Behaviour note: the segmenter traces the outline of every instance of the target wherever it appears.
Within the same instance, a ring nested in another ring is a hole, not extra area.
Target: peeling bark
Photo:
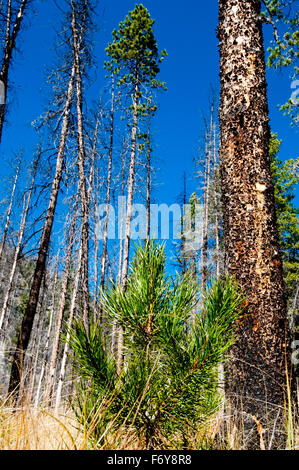
[[[271,428],[280,407],[284,407],[286,376],[286,364],[291,371],[290,352],[290,336],[288,327],[281,260],[275,211],[273,183],[271,177],[269,155],[269,123],[262,27],[260,16],[260,0],[219,0],[219,26],[221,93],[220,122],[221,140],[220,151],[222,198],[224,213],[225,264],[229,274],[235,276],[246,297],[245,314],[238,324],[239,340],[232,350],[234,360],[228,371],[227,388],[233,409],[243,422],[244,416],[259,419],[268,441]],[[283,445],[284,425],[282,418],[276,427],[275,437],[272,441],[273,448]],[[250,448],[255,446],[247,433],[247,444]]]

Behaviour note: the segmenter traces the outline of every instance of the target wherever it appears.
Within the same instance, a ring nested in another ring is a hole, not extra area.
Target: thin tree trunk
[[[28,0],[22,0],[11,32],[11,0],[8,1],[7,18],[7,23],[5,44],[4,57],[1,69],[0,76],[0,82],[2,82],[4,94],[4,103],[0,105],[0,142],[1,144],[3,126],[5,118],[6,104],[8,80],[9,69],[12,57],[12,54],[15,49],[16,43],[16,39],[18,34],[24,17],[24,13]]]
[[[219,279],[221,270],[220,268],[221,264],[220,253],[220,216],[221,218],[219,204],[220,203],[218,195],[218,164],[217,159],[216,136],[216,125],[214,125],[214,137],[213,148],[214,162],[213,160],[214,166],[214,190],[215,224],[215,253],[216,275],[216,279]]]
[[[97,215],[98,207],[98,193],[99,189],[98,180],[98,175],[99,174],[95,175],[95,159],[97,151],[97,146],[98,132],[100,120],[101,110],[101,106],[99,105],[98,115],[97,116],[94,137],[92,153],[92,162],[89,180],[88,197],[90,204],[91,192],[94,186],[95,201],[94,208],[95,220]],[[95,221],[94,240],[94,303],[94,322],[98,321],[97,320],[97,310],[98,304],[97,300],[98,292],[98,255],[99,243],[97,231],[97,221]]]
[[[106,212],[104,229],[103,238],[103,249],[101,259],[100,285],[100,288],[103,289],[105,280],[105,273],[107,254],[108,231],[109,219],[109,214],[110,200],[111,190],[112,168],[113,145],[114,135],[114,82],[113,80],[112,85],[111,109],[110,116],[110,140],[108,161],[107,180],[106,208]]]
[[[118,275],[117,280],[119,285],[121,283],[121,279],[123,260],[123,239],[124,217],[124,202],[125,180],[125,172],[126,158],[125,139],[123,140],[122,159],[122,179],[121,196],[121,200],[120,227],[119,231],[120,233],[119,237],[120,241],[119,248],[119,258]]]
[[[136,147],[137,128],[138,120],[138,104],[139,82],[138,75],[136,72],[136,77],[135,90],[133,104],[133,122],[131,136],[131,144],[130,165],[129,169],[128,192],[127,204],[126,219],[125,234],[123,254],[122,279],[122,287],[124,291],[126,289],[128,273],[129,261],[131,226],[132,210],[135,173]],[[118,370],[121,369],[123,362],[123,333],[122,328],[120,328],[118,338],[118,352],[117,356]]]
[[[15,274],[18,260],[21,250],[23,239],[28,213],[30,206],[31,197],[34,185],[37,169],[39,157],[38,156],[34,164],[32,179],[31,184],[27,198],[27,200],[21,222],[16,249],[15,250],[14,257],[9,277],[9,279],[1,311],[0,318],[0,330],[5,331],[7,322],[7,310],[10,296],[12,289],[13,283],[15,278]]]
[[[125,232],[124,247],[123,256],[122,279],[122,286],[124,290],[126,288],[128,272],[129,262],[130,241],[131,231],[131,221],[132,215],[133,195],[134,189],[135,171],[136,149],[137,126],[138,120],[138,101],[139,85],[138,74],[136,80],[134,97],[133,106],[133,121],[131,137],[131,144],[130,165],[129,169],[128,192],[127,204],[126,219]]]
[[[75,206],[75,212],[72,219],[69,235],[68,245],[66,259],[61,288],[60,293],[61,291],[57,314],[57,318],[50,362],[49,369],[48,385],[47,388],[48,390],[47,395],[50,401],[53,393],[58,355],[60,335],[61,335],[61,330],[65,308],[66,303],[67,291],[69,280],[74,239],[75,234],[76,220],[77,199],[76,197]]]
[[[150,116],[149,114],[148,121],[147,143],[147,163],[146,161],[147,167],[147,185],[146,206],[146,239],[148,243],[150,239],[150,226],[151,204],[151,142],[150,127],[151,121]]]
[[[52,328],[54,313],[54,309],[52,308],[50,312],[50,316],[47,334],[46,342],[44,350],[43,361],[39,379],[36,395],[35,400],[35,407],[37,408],[39,404],[40,398],[41,390],[43,379],[45,375],[47,360],[47,356],[49,351],[50,339]]]
[[[123,139],[122,158],[122,175],[121,198],[121,210],[120,214],[119,237],[119,254],[117,282],[118,286],[121,284],[121,280],[123,260],[123,238],[124,216],[124,202],[125,180],[125,174],[126,154],[126,150],[125,146],[126,146],[125,138]],[[117,335],[118,334],[116,321],[115,320],[112,327],[111,344],[111,351],[114,352],[115,350]]]
[[[68,353],[69,349],[70,329],[73,321],[78,293],[80,277],[80,270],[82,254],[82,247],[80,246],[78,259],[77,264],[77,268],[72,292],[72,296],[69,316],[67,324],[67,334],[63,354],[60,371],[57,390],[56,395],[55,409],[55,413],[59,412],[58,411],[60,406],[62,389],[65,378],[67,361]]]
[[[270,137],[261,14],[261,2],[257,0],[219,0],[219,31],[220,47],[221,95],[220,120],[221,142],[220,148],[222,197],[224,213],[224,236],[226,259],[225,264],[230,275],[235,275],[241,289],[247,298],[245,314],[238,324],[238,341],[232,350],[234,361],[230,364],[227,379],[227,392],[230,398],[233,411],[259,420],[265,432],[263,436],[267,446],[278,411],[282,408],[280,416],[284,416],[286,392],[286,368],[291,372],[290,349],[290,337],[287,318],[282,265],[279,247],[273,184],[270,171],[269,142]],[[284,422],[281,418],[274,431],[273,448],[283,447],[285,434]],[[252,449],[257,443],[251,440],[248,428],[245,421],[246,445]],[[260,438],[263,430],[259,427]]]
[[[83,319],[87,330],[89,330],[89,209],[88,194],[86,182],[85,165],[86,158],[84,141],[83,118],[82,78],[80,54],[80,40],[77,29],[76,14],[76,8],[73,0],[71,1],[72,11],[72,27],[74,54],[76,83],[77,113],[77,127],[78,149],[78,165],[80,186],[81,198],[81,206],[82,228],[81,234],[82,240],[82,271],[81,275],[82,293]],[[85,26],[85,20],[83,20],[83,30]]]
[[[7,211],[5,227],[4,230],[0,247],[0,261],[1,261],[5,244],[9,227],[10,221],[10,217],[11,215],[14,198],[16,188],[20,169],[21,160],[19,159],[15,176],[12,190],[11,194],[10,203]]]
[[[20,392],[19,397],[21,405],[28,401],[30,397],[30,392],[28,393],[31,387],[31,382],[33,374],[33,369],[32,365],[35,352],[37,344],[37,340],[38,334],[42,320],[42,313],[44,302],[45,295],[47,290],[46,279],[46,272],[43,278],[43,285],[41,290],[41,294],[39,298],[37,312],[34,323],[30,343],[28,349],[28,353],[24,362],[24,373],[22,374],[22,378],[20,386]],[[25,395],[25,389],[27,392]]]
[[[63,172],[64,155],[70,117],[70,111],[73,94],[74,85],[75,67],[73,66],[69,82],[66,100],[64,107],[63,118],[60,139],[59,148],[57,158],[55,175],[52,183],[51,194],[45,223],[40,245],[34,274],[26,310],[18,337],[18,341],[12,365],[9,389],[10,393],[18,391],[20,383],[24,358],[30,338],[33,323],[35,315],[39,296],[42,278],[45,270],[46,262],[57,201],[61,181]]]
[[[99,205],[98,194],[99,190],[98,173],[96,177],[95,190],[95,207],[94,214],[95,218],[94,241],[94,322],[96,322],[98,318],[98,272],[99,252],[99,241],[98,232],[99,222],[99,218],[98,203]]]
[[[204,209],[203,232],[202,250],[201,263],[201,285],[203,296],[205,291],[208,278],[208,238],[209,216],[210,192],[210,179],[211,157],[211,146],[213,123],[213,108],[212,106],[211,117],[211,125],[210,130],[208,136],[208,129],[206,132],[206,148],[205,171],[204,196]]]

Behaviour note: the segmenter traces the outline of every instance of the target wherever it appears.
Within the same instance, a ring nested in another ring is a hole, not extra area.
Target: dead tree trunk
[[[16,270],[19,257],[21,250],[23,239],[28,213],[30,206],[31,197],[34,186],[35,178],[38,164],[39,156],[34,163],[32,179],[23,214],[19,231],[17,245],[15,250],[14,257],[11,269],[8,283],[1,311],[0,318],[0,330],[5,331],[7,322],[7,310],[10,296],[15,277]]]
[[[56,163],[55,175],[52,183],[51,194],[46,219],[40,244],[32,284],[26,309],[18,338],[17,346],[14,357],[11,372],[9,392],[18,392],[22,373],[23,362],[30,338],[33,323],[36,311],[40,290],[42,278],[45,270],[46,262],[57,201],[61,181],[63,172],[64,155],[70,116],[70,111],[73,94],[75,71],[75,67],[73,66],[69,82],[68,89],[63,114],[63,118],[58,153]]]
[[[123,255],[122,278],[122,287],[124,291],[126,289],[128,273],[130,245],[132,212],[133,198],[135,175],[136,146],[137,128],[138,121],[139,81],[138,74],[136,74],[135,89],[133,104],[133,122],[131,136],[131,143],[130,164],[129,168],[128,191],[127,205],[126,218],[125,233]],[[117,357],[118,367],[119,371],[123,362],[123,332],[120,328],[118,338],[118,352]]]
[[[94,215],[95,219],[94,240],[94,316],[94,322],[98,321],[97,320],[97,308],[98,304],[97,300],[98,292],[98,253],[99,243],[97,230],[98,228],[97,220],[98,206],[98,195],[99,189],[98,176],[95,172],[95,165],[97,150],[97,146],[99,127],[101,115],[101,105],[99,105],[98,113],[97,115],[92,150],[91,168],[89,177],[88,196],[89,204],[90,204],[92,192],[92,189],[94,189]]]
[[[11,31],[12,22],[11,15],[12,14],[11,7],[11,0],[9,0],[7,10],[7,22],[5,43],[4,56],[1,68],[0,77],[0,84],[2,81],[3,93],[4,91],[3,101],[0,105],[0,142],[1,144],[3,126],[5,118],[7,92],[9,69],[11,62],[13,52],[15,49],[17,36],[20,30],[28,0],[22,0]]]
[[[247,299],[245,314],[238,324],[238,342],[233,348],[234,362],[230,365],[227,380],[227,389],[234,412],[243,412],[243,416],[255,417],[267,431],[263,437],[268,445],[274,421],[280,410],[280,417],[284,417],[286,370],[291,371],[290,350],[290,337],[286,312],[282,264],[279,247],[274,198],[273,184],[270,171],[269,148],[269,124],[262,26],[260,11],[262,3],[258,0],[219,0],[219,23],[221,94],[220,120],[221,142],[220,146],[222,195],[224,218],[224,236],[226,259],[225,264],[229,273],[235,276]],[[283,446],[284,428],[283,419],[278,419],[274,432],[273,447]],[[255,447],[247,433],[247,447]]]
[[[119,238],[120,242],[119,247],[119,256],[118,275],[117,280],[119,285],[121,283],[121,279],[123,260],[123,239],[124,217],[124,203],[125,181],[125,176],[126,154],[126,150],[125,145],[126,147],[125,139],[123,140],[122,157],[122,175],[121,198],[121,208],[119,230]]]
[[[72,293],[71,303],[69,316],[67,324],[67,334],[63,354],[60,371],[57,390],[56,394],[55,409],[56,414],[59,410],[61,399],[62,389],[65,378],[67,362],[69,348],[70,330],[74,317],[77,297],[78,293],[80,278],[80,270],[82,254],[82,247],[80,246],[78,258],[77,263],[77,267]]]
[[[150,132],[151,118],[150,113],[148,119],[147,142],[147,149],[146,154],[147,158],[146,162],[147,168],[147,184],[146,182],[147,187],[146,200],[146,239],[148,243],[150,239],[150,233],[151,199],[151,146],[151,136]]]
[[[122,286],[124,290],[126,288],[128,272],[129,262],[130,241],[133,198],[135,175],[136,146],[137,129],[138,117],[138,105],[139,83],[138,75],[136,78],[134,98],[133,105],[133,122],[131,136],[131,143],[130,164],[129,169],[128,192],[127,204],[126,219],[125,232],[124,243],[123,260],[122,275]]]
[[[201,285],[203,296],[205,291],[208,278],[208,240],[209,218],[210,192],[210,181],[211,159],[211,143],[212,139],[213,119],[213,109],[212,107],[211,117],[211,121],[210,130],[206,129],[206,142],[205,149],[206,147],[205,170],[204,193],[204,203],[203,226],[202,242],[201,265]]]
[[[110,113],[110,140],[108,160],[107,179],[106,207],[106,211],[104,228],[103,239],[103,249],[101,259],[100,285],[100,287],[102,290],[104,286],[106,265],[107,253],[108,232],[109,216],[110,199],[111,191],[112,167],[113,146],[114,134],[114,82],[112,82],[111,112]]]
[[[72,255],[76,223],[76,213],[77,199],[75,202],[75,212],[72,218],[71,225],[69,233],[69,238],[62,283],[60,291],[60,297],[57,314],[57,320],[55,329],[55,333],[53,343],[49,368],[49,373],[47,391],[47,395],[50,401],[53,393],[53,392],[57,363],[59,344],[63,319],[64,314],[70,273],[71,263],[71,259]]]
[[[35,399],[35,407],[37,408],[39,404],[41,392],[42,384],[45,374],[47,363],[47,358],[49,350],[50,340],[50,339],[52,328],[54,313],[54,309],[52,308],[50,312],[49,325],[48,324],[47,336],[45,345],[44,350],[42,367],[41,370],[38,383]]]
[[[10,221],[10,217],[11,215],[14,198],[16,187],[20,169],[21,160],[19,159],[15,176],[12,190],[11,194],[10,203],[7,211],[5,227],[4,230],[0,247],[0,261],[1,261],[5,244],[9,227]]]
[[[125,180],[125,175],[126,153],[126,141],[124,137],[122,148],[122,171],[121,202],[121,206],[119,226],[119,248],[118,267],[117,284],[120,285],[121,283],[122,270],[123,260],[123,238],[124,216],[124,202]],[[114,352],[116,344],[117,336],[118,331],[116,322],[115,320],[112,327],[111,342],[111,351]]]
[[[221,264],[220,243],[220,223],[221,215],[220,206],[220,202],[218,190],[219,184],[219,169],[217,157],[216,132],[216,125],[214,125],[213,151],[214,180],[214,200],[215,222],[215,260],[216,270],[215,268],[216,279],[219,279],[221,270]]]
[[[80,43],[81,43],[77,28],[76,9],[74,2],[71,0],[72,14],[72,25],[73,43],[75,68],[76,86],[77,110],[77,129],[78,151],[78,166],[81,197],[81,213],[82,223],[81,227],[82,247],[82,271],[81,275],[82,291],[82,295],[83,317],[86,328],[89,329],[89,207],[88,194],[86,180],[85,166],[86,158],[84,138],[83,117],[82,75],[82,70],[80,56]],[[85,29],[85,19],[83,19],[83,24],[80,28]]]

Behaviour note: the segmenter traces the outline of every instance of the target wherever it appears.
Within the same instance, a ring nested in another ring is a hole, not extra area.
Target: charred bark
[[[221,79],[221,92],[220,121],[221,141],[220,148],[222,196],[224,220],[225,263],[229,274],[235,276],[246,298],[245,312],[238,324],[238,343],[232,348],[233,360],[229,367],[227,379],[227,390],[233,410],[244,423],[248,448],[260,444],[250,439],[249,430],[250,422],[261,424],[257,428],[268,446],[273,424],[279,412],[283,418],[286,395],[286,366],[291,371],[290,352],[290,335],[288,327],[282,270],[275,211],[273,183],[271,177],[269,155],[269,123],[262,26],[260,11],[261,5],[259,0],[219,0],[220,73]],[[273,447],[283,446],[284,436],[284,420],[280,419],[274,431]]]

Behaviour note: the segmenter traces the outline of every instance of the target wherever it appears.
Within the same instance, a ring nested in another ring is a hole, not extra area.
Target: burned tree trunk
[[[3,88],[3,100],[0,104],[0,143],[2,136],[2,131],[5,118],[6,103],[9,69],[11,63],[13,51],[15,50],[17,37],[20,30],[28,0],[22,0],[20,4],[18,12],[15,19],[14,23],[12,23],[12,3],[11,0],[9,0],[7,5],[6,26],[6,33],[4,51],[4,55],[0,73],[0,82]],[[12,24],[13,24],[12,31],[11,28]]]
[[[70,116],[70,111],[73,93],[75,72],[75,68],[73,66],[69,82],[68,90],[63,113],[63,119],[56,165],[55,175],[52,184],[51,192],[46,219],[40,244],[32,283],[28,301],[18,338],[17,345],[12,365],[9,389],[10,394],[19,390],[24,358],[28,345],[36,312],[42,280],[46,265],[46,260],[50,243],[51,233],[53,224],[59,190],[63,172],[64,156]]]
[[[234,358],[227,377],[227,391],[234,411],[238,411],[247,431],[246,419],[252,417],[253,422],[259,420],[261,425],[257,430],[267,427],[263,439],[267,441],[272,431],[271,426],[280,411],[280,417],[284,417],[286,366],[290,372],[291,365],[290,361],[289,336],[284,289],[275,210],[273,185],[270,172],[269,149],[269,124],[262,28],[260,13],[260,0],[219,0],[219,22],[221,94],[220,121],[221,141],[220,148],[222,196],[224,219],[225,264],[229,273],[235,276],[247,299],[245,313],[238,326],[239,340],[232,350]],[[276,425],[273,447],[283,446],[283,418]],[[247,432],[247,447],[255,447]]]

